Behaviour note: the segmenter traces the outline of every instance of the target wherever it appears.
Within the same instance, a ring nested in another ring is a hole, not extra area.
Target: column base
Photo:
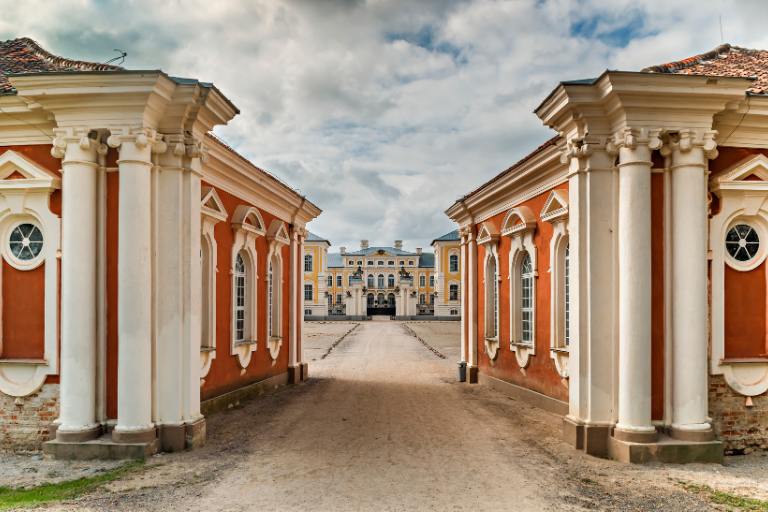
[[[176,452],[183,451],[186,447],[186,425],[184,424],[174,425],[162,424],[157,426],[157,432],[161,451],[166,452]],[[113,441],[114,439],[114,432],[113,434]]]
[[[653,462],[676,463],[723,463],[723,446],[721,441],[695,442],[677,440],[661,435],[657,442],[647,443],[635,443],[621,440],[613,436],[608,438],[608,445],[609,455],[611,459],[627,463],[644,463]]]
[[[153,427],[144,430],[128,431],[121,431],[116,428],[112,431],[112,440],[116,443],[148,443],[152,442],[158,438],[157,429]],[[181,428],[185,428],[182,425]]]
[[[102,432],[102,428],[101,425],[95,425],[92,427],[84,430],[72,431],[62,431],[60,426],[56,428],[55,439],[60,442],[71,443],[76,443],[88,441],[95,439],[101,436]]]
[[[205,417],[200,417],[197,421],[185,424],[185,431],[186,437],[185,444],[187,449],[195,449],[201,447],[205,444],[207,436],[207,423]]]
[[[713,441],[715,438],[715,431],[711,428],[704,430],[690,430],[677,428],[673,426],[669,429],[669,434],[671,438],[682,441],[701,442]]]
[[[304,362],[305,363],[300,363],[301,373],[301,381],[306,381],[310,378],[309,377],[308,363]]]
[[[567,417],[563,417],[563,427],[562,436],[564,441],[571,446],[579,450],[582,450],[584,445],[584,425],[577,421],[566,416]]]
[[[477,366],[468,366],[467,369],[467,382],[471,384],[477,384],[478,382],[479,370]]]
[[[617,427],[613,432],[613,438],[620,441],[631,443],[653,443],[657,441],[658,437],[656,430],[646,432],[623,430]]]
[[[577,420],[567,417],[563,417],[563,440],[575,448],[581,450],[590,455],[603,458],[607,458],[609,454],[608,444],[611,433],[612,426],[608,425],[590,425],[584,424]]]
[[[301,365],[295,366],[288,366],[288,384],[298,384],[301,380]]]

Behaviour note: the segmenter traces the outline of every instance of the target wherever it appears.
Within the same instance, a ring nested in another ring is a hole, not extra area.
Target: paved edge
[[[416,333],[407,323],[403,322],[402,324],[405,329],[409,334],[417,339],[421,343],[429,350],[442,359],[446,359],[446,356],[434,347],[432,346]]]
[[[352,328],[351,328],[331,345],[325,353],[321,356],[320,360],[325,359],[333,350],[337,346],[349,335],[359,327],[361,323],[355,323]]]

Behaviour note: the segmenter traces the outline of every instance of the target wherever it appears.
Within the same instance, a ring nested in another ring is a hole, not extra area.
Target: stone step
[[[57,459],[70,460],[88,460],[99,459],[122,460],[127,459],[144,460],[158,452],[159,448],[159,439],[144,443],[118,443],[113,441],[110,434],[106,434],[98,438],[89,441],[73,442],[64,442],[54,439],[43,444],[43,450],[46,455],[50,455]]]

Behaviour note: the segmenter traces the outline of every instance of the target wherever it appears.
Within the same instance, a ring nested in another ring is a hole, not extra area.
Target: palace
[[[306,223],[321,213],[312,202],[238,154],[212,134],[213,127],[229,123],[240,111],[213,84],[171,76],[156,70],[130,70],[54,56],[27,38],[0,42],[0,250],[1,257],[0,450],[36,450],[45,442],[44,451],[64,458],[143,457],[158,450],[172,451],[197,446],[206,440],[205,413],[223,408],[261,389],[307,378],[301,344],[301,260]]]
[[[536,115],[558,134],[498,176],[458,200],[446,213],[461,227],[462,352],[470,382],[485,382],[564,415],[564,436],[570,444],[589,453],[624,460],[704,461],[721,460],[723,452],[765,447],[768,442],[767,254],[768,232],[768,52],[723,45],[710,52],[637,72],[607,71],[596,78],[561,82],[535,110]]]
[[[435,316],[458,317],[460,309],[459,285],[459,243],[458,232],[454,231],[433,241],[436,253],[425,252],[419,247],[413,252],[404,250],[400,240],[396,240],[392,246],[371,247],[368,240],[362,240],[359,251],[348,251],[342,246],[339,253],[328,253],[331,243],[311,233],[307,236],[304,259],[304,314],[308,319],[339,315],[351,317],[366,317],[372,315],[388,315],[400,318]]]

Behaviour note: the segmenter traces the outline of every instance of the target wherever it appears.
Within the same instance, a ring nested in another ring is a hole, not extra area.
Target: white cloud
[[[636,69],[706,51],[720,43],[719,15],[728,41],[748,47],[768,48],[768,35],[761,27],[767,8],[763,2],[677,0],[639,3],[635,0],[585,1],[337,0],[166,1],[0,0],[0,38],[32,36],[52,52],[76,58],[106,61],[117,47],[128,51],[127,67],[156,69],[214,82],[243,112],[219,133],[242,153],[297,188],[324,209],[323,215],[309,227],[340,246],[354,247],[362,237],[384,245],[402,237],[410,247],[426,247],[430,240],[453,228],[442,212],[457,198],[516,161],[551,135],[530,112],[560,80],[595,76],[607,68]]]

